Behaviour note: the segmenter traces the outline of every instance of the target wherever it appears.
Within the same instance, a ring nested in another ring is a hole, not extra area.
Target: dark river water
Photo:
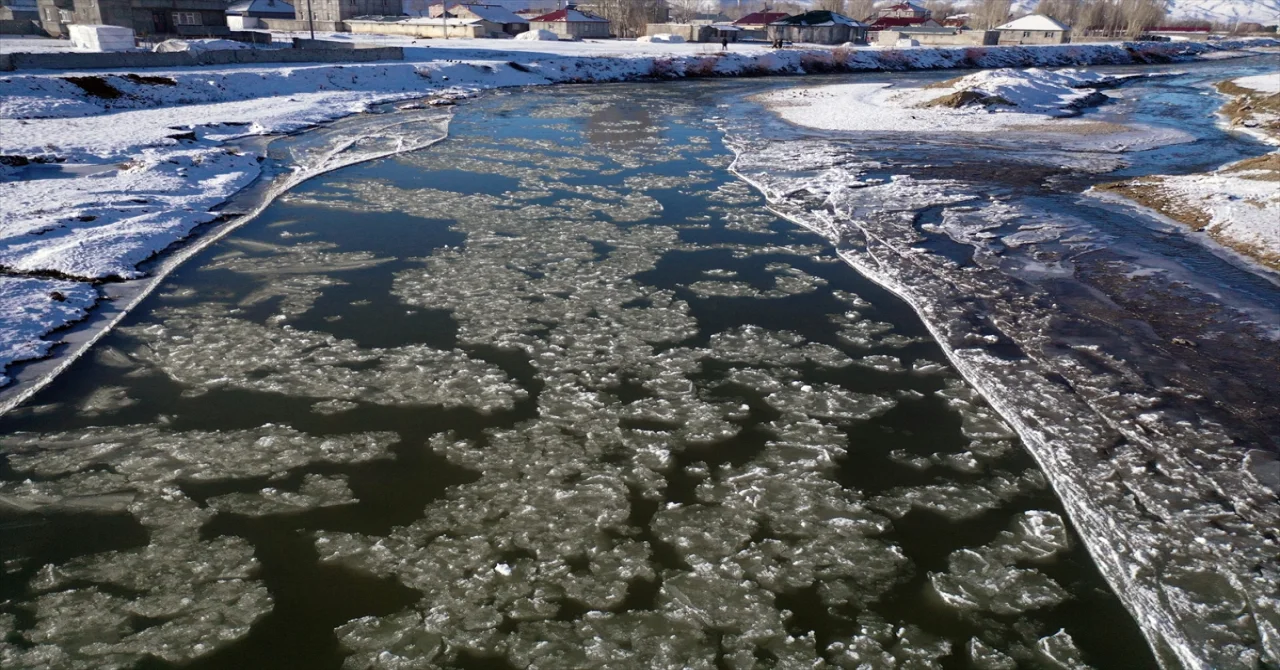
[[[787,81],[572,86],[491,93],[458,106],[446,140],[428,149],[338,170],[303,184],[173,274],[118,330],[0,426],[0,656],[6,667],[391,668],[654,668],[853,667],[1156,667],[1143,633],[1096,568],[1044,474],[1013,431],[957,372],[910,305],[844,264],[826,239],[777,217],[757,192],[732,174],[724,133],[790,135],[744,97]],[[939,165],[964,148],[911,147],[893,158]],[[1257,150],[1242,141],[1200,158],[1207,167]],[[1263,303],[1269,289],[1245,272],[1231,286]],[[1161,165],[1183,160],[1177,149],[1158,149]],[[940,239],[937,253],[966,256]],[[886,148],[867,149],[883,165]]]

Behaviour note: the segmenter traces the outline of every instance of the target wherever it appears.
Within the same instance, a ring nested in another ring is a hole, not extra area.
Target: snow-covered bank
[[[91,281],[136,277],[138,264],[188,236],[197,226],[218,219],[217,204],[259,176],[259,154],[226,148],[228,142],[248,136],[286,133],[369,109],[379,103],[443,93],[457,95],[495,87],[681,77],[792,74],[845,71],[1046,66],[1164,62],[1247,47],[1275,45],[1271,40],[1205,44],[1116,44],[970,48],[741,50],[722,55],[701,53],[687,45],[501,43],[458,40],[428,48],[406,48],[407,62],[274,68],[235,67],[109,74],[12,74],[0,78],[0,155],[13,156],[7,163],[40,162],[44,165],[6,166],[0,196],[7,205],[0,213],[0,264],[11,276],[52,275],[67,279]],[[77,311],[49,309],[35,327],[9,329],[1,352],[43,352],[35,339],[75,320]],[[0,354],[0,365],[6,366],[28,356]],[[28,284],[9,284],[4,290],[27,290]],[[11,296],[30,305],[35,296]]]
[[[1125,151],[1190,141],[1192,136],[1169,129],[1100,123],[1076,119],[1060,119],[1078,114],[1081,108],[1104,98],[1097,89],[1113,87],[1137,78],[1133,75],[1109,76],[1086,70],[1002,69],[986,70],[930,86],[898,88],[883,84],[848,84],[791,88],[762,95],[760,101],[791,123],[812,128],[845,132],[905,132],[956,135],[993,133],[1042,141],[1049,135],[1057,145],[1108,151]]]
[[[783,142],[748,132],[730,139],[738,157],[733,170],[764,193],[777,213],[830,239],[846,262],[912,305],[960,372],[1011,424],[1043,468],[1105,577],[1138,622],[1163,666],[1201,669],[1270,667],[1280,661],[1280,571],[1274,561],[1279,513],[1280,469],[1268,431],[1275,406],[1275,310],[1250,313],[1221,297],[1233,287],[1215,284],[1141,246],[1123,247],[1105,219],[1091,220],[1076,191],[1062,191],[1052,180],[1075,158],[1061,147],[986,136],[950,153],[946,147],[969,114],[995,116],[1006,114],[946,109],[953,122],[935,137],[888,127],[851,137]],[[814,118],[858,117],[862,110],[835,95],[813,103],[832,108],[808,113]],[[1261,369],[1233,398],[1215,394],[1251,371]],[[897,156],[887,147],[929,145]],[[1046,124],[1071,123],[1071,119],[1043,119]],[[921,111],[899,108],[904,117]]]
[[[1223,246],[1274,271],[1280,271],[1280,149],[1263,156],[1230,164],[1208,173],[1188,175],[1157,175],[1103,185],[1094,192],[1104,196],[1122,196],[1194,231],[1193,239]],[[1221,82],[1217,88],[1229,98],[1223,112],[1224,124],[1273,145],[1280,145],[1280,71]]]

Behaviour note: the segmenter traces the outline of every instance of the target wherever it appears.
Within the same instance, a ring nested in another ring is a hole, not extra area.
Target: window
[[[1050,31],[1046,31],[1044,35],[1044,37],[1048,38],[1052,38],[1054,36],[1052,32]]]
[[[1023,32],[1022,37],[1027,38],[1028,38],[1032,35],[1031,34],[1028,30],[1027,32]]]
[[[191,12],[175,12],[173,15],[173,21],[175,25],[186,25],[195,26],[202,25],[201,17],[199,13]]]

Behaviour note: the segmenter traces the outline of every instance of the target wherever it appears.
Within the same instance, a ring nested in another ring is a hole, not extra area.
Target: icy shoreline
[[[0,194],[10,206],[0,213],[0,303],[11,317],[0,332],[0,365],[41,358],[54,345],[44,338],[78,321],[106,296],[98,284],[139,277],[138,266],[190,236],[196,228],[219,218],[217,207],[259,177],[261,156],[227,149],[228,142],[247,137],[288,133],[368,110],[374,105],[432,95],[458,96],[498,87],[693,77],[746,76],[890,70],[1086,65],[1164,62],[1274,44],[1274,40],[1247,40],[1213,45],[1140,43],[1027,47],[797,50],[709,54],[618,53],[594,56],[527,51],[481,51],[475,48],[407,49],[407,62],[274,68],[249,67],[120,73],[11,74],[0,78],[0,154],[12,157],[4,170]],[[48,308],[49,301],[62,304],[69,288],[98,293],[76,298],[82,309]],[[0,403],[0,412],[12,407],[19,399]],[[441,53],[468,60],[439,60]]]
[[[813,139],[798,147],[747,134],[728,141],[737,156],[731,170],[766,196],[774,212],[828,239],[848,265],[909,303],[962,375],[1012,425],[1050,480],[1102,572],[1141,627],[1163,666],[1193,668],[1251,668],[1280,660],[1280,600],[1276,600],[1280,578],[1271,561],[1277,543],[1267,530],[1277,526],[1275,459],[1260,443],[1244,439],[1207,409],[1205,388],[1147,370],[1155,359],[1182,366],[1179,357],[1142,349],[1122,330],[1098,326],[1109,318],[1126,318],[1123,310],[1092,312],[1068,290],[1053,287],[1075,281],[1081,288],[1109,287],[1108,261],[1076,261],[1105,246],[1067,212],[1043,214],[1008,196],[985,194],[962,179],[928,179],[903,173],[884,179],[887,169],[873,152],[842,149],[838,140]],[[779,109],[780,116],[800,117],[819,128],[892,133],[837,92],[825,97],[807,96],[818,110]],[[1014,128],[1023,114],[978,113],[945,109],[924,124],[950,136],[967,129],[961,121],[973,115],[995,127]],[[944,232],[955,244],[974,248],[969,263],[931,250],[929,235]],[[1159,283],[1141,284],[1144,268],[1122,276],[1136,292],[1147,293]],[[922,216],[930,206],[940,209],[935,222]],[[1052,240],[1062,240],[1064,258],[1058,257]],[[863,170],[875,171],[877,178],[862,179]],[[790,91],[765,97],[771,103]]]
[[[1259,532],[1215,527],[1209,509],[1180,518],[1165,516],[1167,502],[1181,490],[1220,489],[1215,479],[1228,473],[1203,472],[1190,462],[1174,469],[1176,484],[1160,483],[1143,490],[1123,471],[1141,472],[1147,455],[1161,453],[1160,444],[1194,437],[1195,428],[1156,414],[1140,417],[1111,416],[1051,379],[1055,366],[1044,360],[1005,361],[979,348],[965,348],[967,318],[947,310],[943,300],[925,299],[914,287],[943,279],[917,266],[890,241],[837,216],[785,206],[773,206],[775,213],[832,241],[842,259],[861,274],[903,299],[920,317],[956,369],[1015,430],[1050,481],[1102,573],[1140,625],[1163,666],[1193,668],[1250,667],[1249,660],[1277,659],[1276,627],[1280,605],[1272,595],[1280,577],[1272,571],[1250,575],[1251,566],[1262,566],[1273,544]],[[1208,641],[1190,631],[1207,632],[1221,626],[1208,621],[1221,618],[1234,604],[1244,605],[1256,619],[1259,649],[1220,628]],[[1254,522],[1264,527],[1272,511],[1265,508],[1267,492],[1236,474],[1230,476],[1251,490]],[[735,169],[735,173],[777,205],[786,197],[761,181]],[[1193,540],[1225,532],[1235,537],[1225,552]],[[1217,461],[1246,460],[1246,449],[1221,443]],[[845,246],[851,235],[865,235],[862,250]],[[1210,580],[1201,567],[1218,566],[1227,573]],[[1201,557],[1168,560],[1181,549]],[[1013,398],[1033,399],[1031,403],[1011,404]]]
[[[1280,179],[1280,148],[1265,155],[1221,166],[1212,172],[1184,175],[1157,175],[1097,186],[1090,194],[1105,200],[1148,210],[1193,240],[1230,255],[1261,273],[1280,273],[1280,189],[1275,185]],[[1224,98],[1221,126],[1230,131],[1244,133],[1272,146],[1280,146],[1280,70],[1273,73],[1220,82],[1217,89]]]

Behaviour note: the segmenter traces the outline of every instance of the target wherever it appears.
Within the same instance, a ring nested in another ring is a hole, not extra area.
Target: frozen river
[[[1201,143],[1131,155],[813,135],[775,122],[748,97],[787,82],[755,81],[575,86],[495,92],[457,107],[446,140],[427,149],[337,170],[293,189],[252,222],[192,258],[86,356],[0,426],[0,665],[6,667],[609,668],[896,667],[1157,667],[1143,630],[1105,580],[1063,507],[1081,503],[1046,478],[1082,472],[1046,461],[1026,439],[1059,429],[1063,448],[1124,450],[1125,441],[1083,432],[1108,422],[1092,386],[1041,364],[1048,346],[1005,322],[1013,304],[1057,346],[1093,351],[1091,383],[1102,390],[1105,373],[1128,400],[1175,384],[1223,401],[1205,421],[1225,429],[1196,446],[1274,450],[1274,412],[1243,400],[1280,382],[1249,360],[1147,359],[1153,322],[1141,327],[1133,315],[1151,305],[1097,298],[1143,262],[1202,299],[1197,325],[1242,314],[1261,323],[1278,309],[1274,284],[1113,207],[1079,197],[1101,165],[1136,172],[1212,166],[1260,150],[1216,132],[1194,86],[1244,64],[1203,66],[1114,105],[1106,114],[1157,117],[1182,110]],[[955,366],[1004,406],[1036,388],[1037,373],[1074,390],[1058,404],[1007,405],[1036,420],[1063,413],[1039,432],[1005,423]],[[976,194],[1002,206],[1002,226],[1054,212],[1054,235],[1029,234],[993,253],[986,210],[955,196]],[[894,248],[897,224],[913,230],[923,276],[900,273],[901,248],[868,261],[879,243]],[[1094,245],[1098,264],[1062,270],[1062,245]],[[980,354],[998,355],[1022,386],[1006,394]],[[1212,387],[1212,364],[1240,365],[1239,383]],[[1153,383],[1149,367],[1169,362],[1187,378]],[[904,292],[896,282],[923,278],[949,290]],[[1091,526],[1088,549],[1119,541]],[[1172,543],[1192,531],[1170,522]],[[1199,413],[1195,397],[1174,410]],[[307,135],[276,149],[307,147]]]

